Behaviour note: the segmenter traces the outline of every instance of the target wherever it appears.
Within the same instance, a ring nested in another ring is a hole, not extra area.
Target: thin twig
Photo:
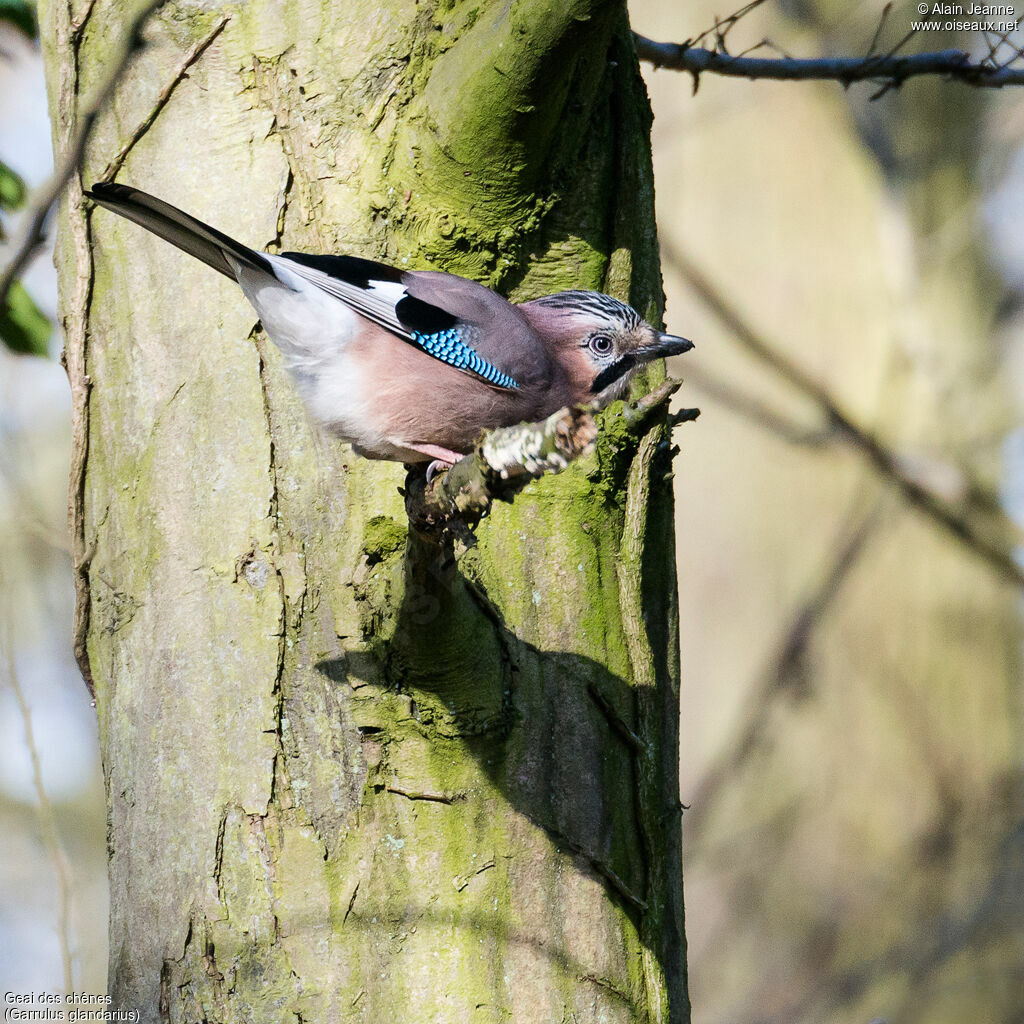
[[[782,379],[813,402],[824,419],[850,447],[861,455],[880,476],[894,484],[908,502],[939,525],[1006,579],[1024,588],[1024,570],[1016,561],[1009,546],[984,536],[978,526],[920,478],[908,472],[907,462],[883,443],[871,430],[859,424],[844,410],[824,386],[755,331],[722,294],[680,250],[663,242],[666,265],[679,273],[736,340],[752,355],[770,368]],[[996,501],[962,469],[957,469],[966,482],[964,489],[967,508],[982,512],[991,519],[996,532],[1003,537],[1016,537],[1017,529]]]
[[[588,851],[579,843],[571,839],[559,830],[542,822],[538,822],[546,833],[558,843],[572,853],[585,859],[593,870],[608,882],[612,889],[628,904],[643,914],[648,908],[647,902],[630,888],[608,864]]]
[[[918,30],[913,26],[887,53],[880,57],[873,57],[866,60],[870,63],[884,63],[893,59],[914,36]],[[870,98],[871,102],[877,100],[887,92],[898,87],[902,82],[904,78],[890,77],[883,81],[878,89]]]
[[[643,742],[637,735],[610,701],[600,690],[595,683],[589,682],[587,688],[588,694],[601,711],[609,725],[635,753],[643,748]]]
[[[152,14],[165,0],[147,0],[133,18],[110,62],[110,70],[90,100],[79,112],[76,130],[67,147],[57,161],[53,174],[35,193],[27,222],[11,259],[0,275],[0,310],[5,307],[10,289],[43,242],[45,225],[51,211],[66,186],[79,167],[87,144],[100,114],[105,107],[130,66],[132,57],[144,45],[142,30]]]
[[[384,787],[387,792],[405,797],[410,800],[417,801],[435,802],[445,804],[450,804],[467,799],[468,794],[461,792],[433,792],[407,789],[389,783]]]
[[[724,40],[733,26],[753,11],[764,4],[767,0],[752,0],[723,20],[715,17],[713,25],[695,37],[686,41],[685,46],[693,46],[699,44],[710,36],[715,36],[717,40]]]
[[[892,8],[892,2],[890,0],[885,5],[882,11],[873,37],[864,59],[869,59],[874,55],[888,17]]]
[[[638,56],[655,67],[684,71],[696,76],[707,71],[725,76],[786,81],[831,80],[846,84],[859,81],[875,81],[891,88],[910,78],[925,75],[942,75],[970,86],[992,88],[1024,85],[1024,68],[992,67],[982,62],[974,62],[966,52],[953,49],[909,55],[895,55],[882,57],[782,58],[765,58],[734,56],[717,51],[683,44],[657,42],[638,35],[634,35]]]
[[[5,619],[3,645],[6,661],[8,680],[22,719],[26,745],[32,770],[33,785],[37,800],[37,811],[42,839],[53,866],[57,885],[58,909],[58,939],[61,952],[64,990],[67,995],[74,991],[70,931],[71,871],[70,864],[61,843],[52,806],[46,793],[38,748],[35,739],[30,710],[17,672],[9,623]]]
[[[182,60],[176,72],[161,91],[148,115],[139,123],[118,152],[106,167],[99,180],[104,183],[112,181],[120,170],[130,152],[154,123],[157,117],[169,101],[179,84],[184,81],[190,68],[213,42],[231,19],[226,15],[222,15],[215,23],[210,32],[191,47]]]

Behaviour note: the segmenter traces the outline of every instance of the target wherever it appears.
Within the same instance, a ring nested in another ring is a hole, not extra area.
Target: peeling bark
[[[641,421],[607,415],[592,452],[493,508],[457,565],[407,526],[401,467],[368,463],[313,431],[251,311],[231,285],[128,224],[84,211],[77,183],[62,213],[58,257],[77,427],[72,490],[82,663],[94,680],[109,805],[112,993],[118,1006],[139,1008],[143,1020],[433,1020],[679,1022],[687,1020],[676,759],[678,678],[669,442],[660,406]],[[147,44],[90,143],[84,175],[89,182],[106,168],[253,245],[342,252],[462,272],[525,297],[571,286],[612,290],[655,320],[660,304],[646,103],[623,7],[609,2],[417,5],[326,5],[307,0],[289,5],[166,4],[150,24]],[[73,45],[69,8],[57,1],[41,4],[56,125],[73,124],[75,104],[124,21],[118,5],[100,0]]]

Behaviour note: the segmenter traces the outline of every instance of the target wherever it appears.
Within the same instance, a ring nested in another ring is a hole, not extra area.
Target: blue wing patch
[[[492,384],[506,389],[518,389],[519,385],[516,380],[479,356],[477,352],[461,340],[459,328],[454,327],[427,334],[417,331],[411,331],[412,340],[428,354],[439,360],[459,369],[470,371]]]

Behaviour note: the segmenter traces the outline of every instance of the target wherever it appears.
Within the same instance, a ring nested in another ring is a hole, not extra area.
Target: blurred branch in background
[[[20,282],[13,282],[9,292],[9,301],[0,304],[0,340],[12,351],[23,354],[46,355],[51,328],[48,319],[40,310]],[[33,7],[24,0],[0,0],[0,24],[11,25],[31,41],[39,35]],[[27,189],[22,177],[0,159],[0,210],[9,213],[21,209],[27,198]],[[0,223],[0,243],[7,241],[4,229]],[[0,50],[0,59],[8,58],[8,54]]]
[[[693,76],[694,92],[699,88],[700,75],[705,72],[750,79],[795,80],[832,80],[847,86],[854,82],[869,81],[881,86],[872,99],[916,76],[937,75],[975,87],[998,88],[1024,85],[1024,51],[1010,42],[1008,37],[1017,24],[1009,21],[977,21],[990,51],[981,60],[973,60],[967,52],[957,49],[908,54],[900,52],[917,33],[917,25],[939,24],[926,21],[913,23],[910,31],[885,53],[875,53],[892,5],[887,4],[882,13],[868,52],[860,57],[795,58],[787,54],[776,57],[752,57],[747,54],[762,48],[779,49],[766,38],[735,56],[728,51],[727,36],[733,27],[766,0],[754,0],[723,20],[716,19],[714,25],[697,36],[680,43],[660,43],[634,33],[638,57],[656,67],[688,72]],[[715,41],[712,49],[700,46],[709,37]],[[999,56],[1004,46],[1010,51],[1005,60]]]
[[[78,113],[76,130],[57,162],[53,174],[34,194],[27,215],[27,221],[12,257],[0,274],[0,315],[6,318],[14,309],[19,277],[44,240],[47,220],[60,195],[79,167],[84,151],[100,113],[127,71],[133,56],[145,44],[141,33],[149,18],[164,0],[146,0],[139,9],[113,54],[107,74],[90,100]],[[91,10],[91,4],[76,30],[79,35]]]
[[[755,330],[682,251],[666,242],[662,246],[667,270],[677,272],[743,348],[814,404],[823,420],[820,430],[810,435],[818,445],[833,439],[860,454],[882,478],[895,485],[905,499],[1010,582],[1024,588],[1024,569],[1015,561],[1011,547],[1019,540],[1019,530],[1002,509],[996,496],[972,477],[966,468],[940,460],[895,452],[867,427],[857,423],[824,387]],[[732,395],[732,407],[755,419],[792,441],[802,432],[768,409],[759,400]]]
[[[32,723],[30,710],[17,672],[9,620],[5,617],[2,622],[3,631],[0,635],[0,644],[5,660],[8,680],[23,722],[26,746],[31,764],[33,785],[37,800],[37,810],[42,842],[52,862],[56,879],[58,910],[57,929],[62,961],[64,990],[67,995],[74,991],[70,936],[71,866],[60,841],[53,809],[44,786],[41,763]]]
[[[691,799],[686,821],[691,835],[699,836],[703,815],[714,806],[714,799],[721,787],[732,779],[757,747],[767,730],[771,710],[776,699],[786,694],[796,697],[807,697],[814,683],[804,661],[812,638],[859,559],[873,531],[882,520],[884,498],[865,514],[852,511],[842,522],[854,521],[855,525],[845,531],[835,544],[816,585],[791,618],[774,648],[777,652],[764,672],[746,704],[744,720],[733,741],[707,769]]]
[[[832,426],[808,426],[780,413],[759,398],[740,389],[699,366],[687,366],[686,381],[716,401],[725,408],[752,423],[767,430],[787,443],[798,447],[823,448],[831,444],[837,437],[837,430]]]

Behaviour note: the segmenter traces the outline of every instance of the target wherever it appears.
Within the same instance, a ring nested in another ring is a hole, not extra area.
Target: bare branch
[[[105,183],[112,181],[120,170],[130,152],[149,129],[168,102],[179,84],[187,77],[190,68],[212,43],[228,23],[229,18],[223,14],[215,23],[211,31],[195,43],[184,56],[176,72],[161,91],[148,115],[134,130],[119,151],[107,166],[99,180]]]
[[[892,54],[883,56],[820,58],[765,58],[738,56],[685,44],[657,42],[634,34],[638,57],[656,67],[689,72],[697,78],[705,72],[735,77],[789,81],[825,80],[837,81],[845,85],[859,81],[879,82],[888,88],[898,86],[908,78],[925,75],[941,75],[971,86],[991,88],[1024,85],[1024,67],[994,66],[984,61],[975,63],[965,51],[953,49],[909,55]]]
[[[428,483],[424,477],[411,474],[406,486],[406,504],[411,524],[422,534],[443,533],[450,520],[481,518],[497,495],[511,495],[544,474],[559,472],[575,459],[591,451],[598,432],[592,411],[578,407],[558,411],[542,422],[517,425],[489,432],[474,451]]]
[[[909,503],[935,522],[1010,582],[1024,588],[1024,570],[1013,556],[1010,539],[1018,537],[1018,530],[991,494],[962,467],[955,467],[963,482],[961,501],[951,501],[944,487],[931,486],[937,474],[919,471],[915,464],[891,449],[868,428],[857,423],[840,405],[824,386],[755,331],[721,293],[681,251],[663,242],[666,264],[680,274],[704,303],[746,350],[814,404],[825,422],[834,430],[838,438],[863,457],[881,477],[895,485]],[[990,528],[983,530],[976,520],[976,514],[988,518]]]
[[[35,193],[27,222],[11,259],[0,276],[0,309],[4,308],[11,287],[43,242],[45,225],[51,211],[66,186],[79,167],[87,144],[101,112],[105,107],[130,66],[133,55],[143,46],[142,31],[150,17],[165,0],[147,0],[136,13],[111,60],[110,69],[91,99],[80,111],[76,130],[67,147],[57,161],[53,174]]]
[[[428,483],[421,474],[411,472],[406,484],[406,505],[411,524],[420,534],[440,536],[455,522],[473,522],[484,515],[494,500],[508,500],[534,480],[546,474],[562,472],[573,460],[589,453],[594,447],[598,431],[595,408],[575,407],[560,410],[541,422],[521,424],[492,431],[485,435],[474,451]],[[654,410],[665,404],[680,385],[679,381],[667,380],[633,405],[625,405],[620,413],[629,427],[639,428]]]

